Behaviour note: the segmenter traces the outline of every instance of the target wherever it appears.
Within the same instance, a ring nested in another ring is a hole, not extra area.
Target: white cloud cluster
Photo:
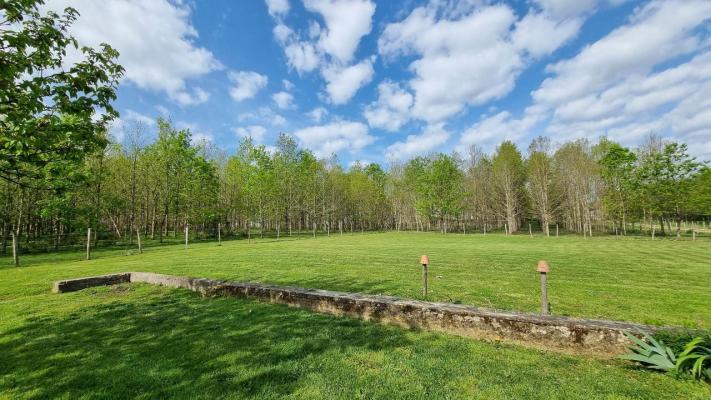
[[[370,0],[304,0],[305,9],[321,16],[325,24],[323,27],[313,20],[305,37],[286,25],[283,19],[286,13],[272,13],[272,1],[267,2],[270,13],[277,21],[273,32],[277,41],[284,49],[288,65],[299,73],[311,72],[318,69],[326,82],[326,93],[333,104],[346,104],[360,88],[371,81],[374,70],[372,56],[358,62],[352,62],[361,39],[372,30],[372,18],[375,11],[375,4]]]
[[[577,34],[582,20],[577,16],[560,19],[555,18],[544,11],[531,10],[523,19],[519,20],[512,9],[505,5],[478,6],[456,12],[442,12],[442,3],[434,2],[428,5],[416,8],[404,20],[388,25],[379,40],[379,53],[389,59],[405,56],[415,56],[416,60],[408,66],[415,76],[408,82],[415,95],[412,116],[432,123],[442,121],[460,112],[468,105],[479,105],[502,97],[512,90],[518,76],[530,60],[550,54]]]
[[[385,81],[378,85],[378,100],[365,108],[364,115],[371,127],[379,128],[391,131],[397,131],[408,121],[410,110],[413,104],[413,96],[398,84],[391,81]]]
[[[76,8],[81,15],[71,28],[71,32],[81,44],[94,47],[103,42],[109,43],[120,52],[119,61],[125,68],[125,79],[144,89],[166,92],[173,101],[181,105],[192,105],[204,102],[210,97],[208,93],[197,87],[189,87],[187,81],[222,68],[220,63],[209,50],[195,45],[194,41],[199,35],[189,20],[191,9],[181,2],[173,2],[166,0],[145,1],[135,0],[105,0],[101,1],[85,0],[49,0],[44,8],[61,11],[68,6]]]
[[[523,138],[535,131],[549,135],[560,140],[582,137],[592,138],[604,135],[628,145],[634,145],[651,132],[668,135],[691,144],[691,152],[700,156],[711,156],[711,100],[708,95],[711,91],[711,54],[703,27],[711,18],[711,2],[699,0],[683,1],[651,1],[637,8],[626,24],[615,29],[597,41],[586,46],[575,56],[548,66],[547,70],[552,74],[532,94],[533,104],[528,107],[521,118],[514,118],[508,111],[486,117],[464,132],[460,141],[460,147],[472,143],[485,143],[492,138]]]
[[[273,100],[279,109],[290,109],[295,107],[294,102],[293,104],[294,99],[293,95],[285,91],[281,91],[276,93],[271,96]]]
[[[335,121],[325,125],[307,127],[294,132],[294,134],[299,140],[302,145],[313,150],[318,157],[327,157],[334,153],[336,153],[347,150],[354,154],[375,141],[375,137],[369,135],[367,126],[363,123],[348,121]]]
[[[253,71],[232,71],[227,75],[233,85],[230,89],[230,94],[233,99],[238,102],[252,98],[262,89],[268,84],[268,77]]]
[[[326,90],[334,104],[345,104],[354,96],[358,89],[371,81],[374,72],[372,64],[372,59],[365,59],[364,61],[347,67],[332,64],[322,69],[322,74],[327,82]]]

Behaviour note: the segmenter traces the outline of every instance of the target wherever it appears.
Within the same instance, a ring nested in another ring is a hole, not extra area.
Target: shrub
[[[695,378],[700,380],[704,379],[711,380],[711,335],[704,337],[697,337],[690,341],[679,355],[675,367],[680,372],[690,372]]]
[[[648,334],[640,331],[637,333],[645,339],[643,340],[628,332],[624,334],[634,343],[628,348],[633,352],[619,357],[620,358],[637,362],[646,368],[663,371],[670,371],[676,369],[676,358],[673,351],[662,343],[658,341]]]

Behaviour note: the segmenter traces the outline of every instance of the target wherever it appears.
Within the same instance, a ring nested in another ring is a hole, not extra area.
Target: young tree
[[[637,155],[627,148],[623,147],[616,143],[611,143],[605,154],[600,161],[601,169],[601,175],[605,183],[605,189],[604,200],[609,213],[617,222],[621,228],[622,234],[626,234],[626,225],[628,213],[635,195],[637,187],[637,169],[636,171]]]
[[[509,141],[504,141],[498,148],[492,160],[493,195],[496,200],[496,212],[506,220],[509,233],[518,231],[521,213],[524,208],[525,196],[524,190],[525,176],[525,168],[521,154],[514,143]]]
[[[549,226],[552,220],[554,207],[555,209],[553,194],[553,175],[552,162],[550,154],[550,139],[543,137],[538,137],[532,141],[529,147],[529,157],[526,163],[531,203],[534,213],[540,220],[542,229],[546,236],[550,236]]]
[[[656,211],[661,220],[663,230],[665,217],[673,219],[676,223],[676,236],[680,237],[681,221],[690,206],[690,197],[695,175],[700,171],[702,166],[695,158],[688,155],[686,145],[672,142],[665,145],[662,151],[649,154],[643,161],[640,168],[641,181],[652,210]]]

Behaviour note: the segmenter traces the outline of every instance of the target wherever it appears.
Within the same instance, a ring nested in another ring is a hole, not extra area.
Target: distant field
[[[243,300],[229,299],[203,299],[188,291],[140,285],[93,289],[57,296],[48,292],[53,280],[120,271],[144,271],[421,298],[419,255],[427,253],[431,261],[430,300],[467,303],[493,308],[538,311],[538,279],[535,269],[537,259],[549,260],[551,309],[556,314],[711,328],[711,241],[688,241],[566,237],[554,238],[490,235],[443,235],[431,233],[369,233],[295,240],[211,243],[148,248],[144,254],[125,255],[121,250],[96,251],[92,261],[81,261],[81,252],[23,256],[21,268],[10,267],[10,258],[0,258],[0,376],[0,398],[88,397],[284,398],[466,398],[497,399],[516,398],[631,398],[710,399],[711,386],[638,370],[621,361],[568,356],[438,334],[406,330]]]

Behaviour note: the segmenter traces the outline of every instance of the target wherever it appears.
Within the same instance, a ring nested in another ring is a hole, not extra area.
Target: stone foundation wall
[[[54,290],[59,293],[78,290],[91,286],[106,285],[127,282],[140,282],[188,289],[206,296],[224,296],[253,299],[303,308],[324,313],[394,324],[404,327],[446,332],[479,339],[504,341],[529,346],[571,353],[584,353],[610,356],[626,352],[628,340],[622,332],[639,330],[649,332],[662,328],[614,321],[594,320],[482,309],[470,306],[419,301],[387,296],[369,295],[282,286],[230,282],[200,278],[181,277],[143,272],[133,272],[55,282]]]

